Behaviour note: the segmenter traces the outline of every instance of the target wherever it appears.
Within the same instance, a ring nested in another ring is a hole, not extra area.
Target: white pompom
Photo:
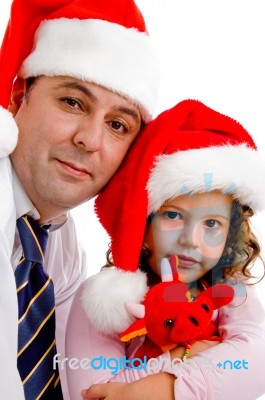
[[[129,314],[125,307],[125,302],[140,303],[148,289],[146,281],[146,274],[138,270],[135,272],[130,272],[115,268],[106,268],[97,274],[88,278],[84,284],[84,288],[81,299],[83,308],[91,322],[98,331],[110,335],[114,335],[120,333],[128,327],[136,319],[130,314]]]
[[[8,156],[14,149],[17,143],[18,133],[18,128],[16,123],[11,113],[7,110],[0,106],[0,158]]]

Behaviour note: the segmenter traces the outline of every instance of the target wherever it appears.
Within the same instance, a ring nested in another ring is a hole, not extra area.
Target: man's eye
[[[123,133],[127,133],[129,129],[127,125],[126,124],[116,120],[114,121],[110,121],[109,123],[109,127],[110,125],[111,129],[116,131],[117,132]]]
[[[205,225],[210,228],[214,228],[216,229],[220,227],[220,223],[216,220],[212,219],[209,219],[205,221]]]
[[[73,98],[67,97],[63,98],[61,100],[72,108],[78,108],[80,109],[81,107],[80,102]]]

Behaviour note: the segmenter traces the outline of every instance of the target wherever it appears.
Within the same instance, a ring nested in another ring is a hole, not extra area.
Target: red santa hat
[[[143,292],[144,277],[137,273],[139,258],[142,246],[147,218],[151,213],[156,212],[165,201],[183,194],[189,194],[218,190],[231,194],[235,200],[257,211],[265,208],[265,197],[264,180],[265,176],[264,163],[257,151],[254,141],[246,130],[236,121],[211,109],[198,101],[186,100],[160,115],[146,127],[137,140],[118,171],[104,190],[98,195],[95,205],[96,211],[101,223],[111,237],[111,248],[114,264],[118,268],[113,271],[103,271],[93,280],[97,282],[97,291],[106,303],[110,303],[106,297],[112,292],[111,309],[103,313],[103,307],[94,290],[92,300],[90,296],[94,285],[89,281],[84,291],[83,305],[92,322],[96,313],[102,313],[102,320],[95,322],[97,329],[108,332],[128,326],[128,317],[114,319],[115,310],[121,308],[125,301],[138,301],[137,284],[141,293]],[[106,314],[113,316],[113,322],[106,325]],[[119,288],[119,295],[113,296]],[[119,287],[114,283],[119,281]],[[124,285],[122,278],[124,274]]]
[[[211,191],[217,189],[230,194],[243,205],[247,205],[255,211],[263,209],[265,205],[264,172],[264,162],[257,151],[255,143],[247,131],[236,121],[211,109],[198,101],[192,100],[187,100],[164,112],[148,125],[135,143],[121,167],[109,184],[99,195],[96,200],[96,211],[101,223],[110,236],[112,253],[115,265],[120,268],[129,271],[135,271],[137,267],[145,229],[146,219],[151,213],[156,212],[165,201],[183,194],[189,194]]]
[[[54,76],[71,76],[103,86],[127,98],[140,108],[144,121],[149,121],[153,113],[157,96],[157,65],[151,42],[147,32],[144,20],[139,10],[133,0],[96,0],[13,0],[10,18],[0,52],[0,120],[1,118],[0,156],[4,156],[12,151],[16,143],[17,133],[17,128],[11,117],[5,110],[9,105],[13,82],[18,76],[24,79],[41,75]]]

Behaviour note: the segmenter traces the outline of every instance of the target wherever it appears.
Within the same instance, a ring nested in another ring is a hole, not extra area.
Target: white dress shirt
[[[17,326],[18,322],[17,299],[14,272],[22,251],[20,240],[16,227],[16,219],[25,214],[29,214],[35,219],[39,218],[38,212],[26,194],[14,171],[13,172],[9,158],[1,158],[0,163],[0,193],[1,197],[0,218],[0,319],[0,399],[24,399],[23,390],[17,369]],[[44,268],[51,277],[54,283],[56,307],[56,337],[58,353],[64,354],[66,323],[73,296],[80,284],[87,275],[85,254],[78,243],[73,219],[69,213],[63,226],[51,226],[45,258]],[[65,399],[68,399],[67,386],[65,376],[61,374],[62,385]]]

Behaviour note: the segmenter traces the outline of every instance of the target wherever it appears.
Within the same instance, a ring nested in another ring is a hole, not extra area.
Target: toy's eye
[[[201,306],[208,314],[210,310],[209,308],[206,304],[202,304]]]
[[[193,325],[194,324],[195,326],[199,326],[199,323],[197,319],[191,316],[189,319]]]
[[[174,320],[173,319],[169,319],[164,321],[164,326],[168,328],[172,328],[174,325]]]

